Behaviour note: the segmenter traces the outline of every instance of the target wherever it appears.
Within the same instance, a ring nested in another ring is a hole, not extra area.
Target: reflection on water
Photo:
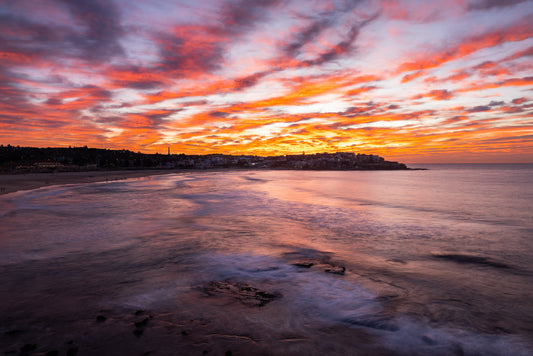
[[[112,354],[124,341],[127,354],[131,338],[147,349],[165,354],[165,347],[179,347],[188,352],[237,350],[273,354],[347,354],[356,349],[362,354],[531,354],[532,234],[531,204],[533,193],[528,177],[532,170],[469,170],[465,167],[407,172],[322,172],[268,171],[177,174],[127,181],[57,187],[7,195],[0,200],[0,283],[2,347],[7,351],[30,342],[39,344],[43,353],[72,338],[84,354]],[[205,293],[204,287],[209,281],[228,281],[224,286],[242,286],[283,296],[259,308],[241,302],[244,297],[233,291],[214,296]],[[94,322],[98,313],[107,315],[105,323]],[[137,312],[151,314],[139,322]]]

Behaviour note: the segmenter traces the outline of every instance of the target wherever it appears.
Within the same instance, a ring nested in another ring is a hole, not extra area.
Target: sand
[[[54,185],[99,182],[144,177],[153,175],[170,174],[183,171],[167,170],[133,170],[129,171],[98,171],[76,172],[40,173],[14,174],[0,174],[0,194],[6,194],[18,191],[36,189],[42,187]]]

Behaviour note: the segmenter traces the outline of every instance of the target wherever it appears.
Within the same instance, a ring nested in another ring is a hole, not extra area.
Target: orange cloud
[[[512,78],[497,82],[473,85],[466,88],[456,90],[460,92],[464,92],[479,91],[489,89],[499,88],[507,86],[524,86],[533,85],[533,77],[526,77],[522,78]]]
[[[354,1],[329,1],[307,6],[278,0],[246,1],[219,1],[213,9],[201,5],[183,9],[171,2],[163,8],[173,10],[170,18],[149,0],[124,9],[119,2],[99,1],[90,6],[78,1],[60,7],[53,1],[44,10],[28,0],[17,0],[0,15],[0,140],[5,143],[40,146],[73,145],[131,149],[149,152],[165,152],[169,145],[173,152],[282,154],[288,152],[355,151],[381,154],[387,157],[455,158],[470,152],[473,156],[507,151],[522,157],[533,152],[531,119],[533,104],[527,95],[533,88],[530,59],[533,54],[531,21],[516,15],[518,7],[527,8],[525,1],[512,2],[447,0],[432,2],[385,0],[376,2]],[[451,37],[428,51],[426,32],[438,28],[451,33],[463,31],[465,39]],[[506,28],[488,21],[505,4],[501,23],[512,23]],[[467,35],[472,26],[463,24],[475,14],[478,35]],[[382,43],[380,28],[397,36]],[[394,60],[393,66],[382,64]]]
[[[412,61],[402,63],[398,68],[398,72],[414,71],[435,68],[447,62],[461,58],[473,53],[482,49],[492,47],[507,42],[512,42],[521,41],[528,38],[533,37],[533,29],[528,21],[524,20],[516,24],[507,28],[496,30],[480,35],[467,38],[455,47],[447,48],[440,52],[435,53],[429,56]]]

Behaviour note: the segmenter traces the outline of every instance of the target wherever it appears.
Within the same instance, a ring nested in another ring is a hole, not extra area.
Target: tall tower
[[[168,147],[168,154],[170,157],[170,147]]]

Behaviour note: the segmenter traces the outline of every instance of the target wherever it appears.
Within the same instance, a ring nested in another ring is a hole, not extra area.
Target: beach
[[[65,186],[50,178],[49,186],[0,196],[0,350],[7,355],[330,355],[532,355],[533,333],[531,326],[533,260],[531,244],[531,168],[502,166],[476,169],[460,167],[403,172],[253,171],[156,172],[140,171],[128,176],[119,172],[90,177],[64,175]],[[27,180],[42,184],[41,176]],[[97,179],[89,184],[82,179]]]
[[[6,194],[18,191],[35,189],[46,186],[72,184],[122,180],[132,178],[139,178],[153,175],[157,175],[175,173],[175,171],[163,170],[122,170],[118,171],[94,171],[72,172],[40,173],[4,174],[0,174],[0,194]]]

